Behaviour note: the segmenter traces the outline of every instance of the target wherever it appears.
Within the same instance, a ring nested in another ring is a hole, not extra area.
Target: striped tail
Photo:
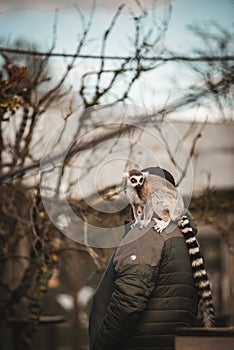
[[[206,270],[204,264],[199,245],[192,228],[188,218],[185,214],[178,222],[178,226],[184,236],[185,240],[188,250],[192,266],[192,270],[193,276],[198,293],[203,323],[205,327],[215,327],[214,314],[214,308],[212,298],[212,294],[211,287]]]

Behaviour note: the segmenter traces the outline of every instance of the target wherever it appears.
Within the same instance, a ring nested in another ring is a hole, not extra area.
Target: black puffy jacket
[[[144,230],[131,230],[125,237],[111,259],[108,267],[96,291],[90,315],[90,350],[172,350],[174,346],[174,334],[177,327],[189,327],[193,325],[196,319],[198,302],[196,289],[192,277],[190,260],[184,239],[179,229],[173,223],[160,235],[152,229],[153,224]]]

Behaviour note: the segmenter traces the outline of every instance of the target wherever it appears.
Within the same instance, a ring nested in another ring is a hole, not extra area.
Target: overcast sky
[[[3,12],[14,0],[0,0],[0,10],[2,10],[0,17],[0,35],[5,37],[12,38],[25,37],[30,39],[45,47],[51,43],[52,32],[53,14],[52,6],[48,7],[48,0],[44,2],[40,1],[17,0],[16,3],[25,2],[27,5],[16,10],[7,11]],[[172,0],[173,8],[169,29],[167,35],[167,44],[177,48],[182,42],[186,46],[192,45],[188,38],[192,35],[187,31],[186,26],[196,22],[214,20],[229,29],[232,27],[234,12],[234,0]],[[116,27],[116,31],[113,32],[113,49],[117,45],[116,51],[125,38],[133,28],[132,20],[130,18],[130,13],[134,11],[139,14],[139,8],[133,0],[124,1],[116,0],[112,1],[106,0],[97,0],[96,9],[93,24],[93,34],[96,39],[101,35],[110,21],[119,5],[124,3],[125,7]],[[59,12],[57,48],[66,51],[72,51],[75,47],[79,30],[79,18],[77,12],[72,6],[67,5],[62,7]],[[79,0],[77,4],[86,16],[91,8],[92,1]],[[161,4],[167,1],[158,1],[157,11],[155,13],[160,15],[165,7]],[[142,3],[146,9],[150,9],[153,1],[145,0]],[[56,0],[49,0],[51,4],[56,3]]]
[[[55,51],[60,52],[74,53],[78,40],[81,26],[78,13],[70,3],[75,1],[67,1],[65,6],[62,0],[39,1],[27,0],[0,0],[0,36],[4,38],[6,44],[22,37],[38,44],[41,50],[45,50],[50,47],[52,40],[52,31],[54,15],[53,7],[60,5],[58,16],[57,39]],[[188,31],[187,26],[191,24],[214,20],[229,30],[232,28],[234,15],[234,0],[174,0],[171,19],[166,37],[162,44],[182,54],[189,53],[190,48],[197,43],[195,37]],[[111,20],[119,4],[125,3],[125,8],[112,33],[107,49],[109,54],[129,54],[129,37],[133,31],[133,21],[129,15],[133,12],[139,14],[141,10],[139,3],[144,5],[144,9],[149,9],[153,2],[149,0],[141,1],[137,0],[121,1],[97,0],[95,13],[90,35],[91,40],[82,53],[100,54],[100,39]],[[162,104],[168,97],[168,90],[171,85],[171,79],[179,75],[183,77],[182,85],[190,83],[191,79],[182,66],[168,65],[166,67],[144,76],[133,88],[132,94],[138,102],[153,107],[155,96]],[[167,1],[159,0],[157,4],[155,13],[160,24]],[[81,71],[88,65],[96,65],[93,61],[79,62],[79,72],[75,69],[72,76],[74,80],[79,79]],[[84,0],[77,2],[84,15],[88,16],[92,2]],[[60,72],[61,67],[64,63],[63,59],[57,59],[53,64],[56,74]],[[14,9],[15,4],[18,4],[18,10]],[[77,87],[74,82],[74,90]]]

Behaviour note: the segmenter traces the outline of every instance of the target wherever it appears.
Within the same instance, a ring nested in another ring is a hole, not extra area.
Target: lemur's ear
[[[122,178],[125,179],[129,179],[129,172],[125,172],[122,174]]]
[[[148,170],[147,172],[142,172],[144,178],[146,178],[149,174]]]

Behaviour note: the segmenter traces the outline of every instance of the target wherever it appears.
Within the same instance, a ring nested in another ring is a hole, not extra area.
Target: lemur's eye
[[[137,181],[135,178],[132,178],[130,179],[131,183],[135,184]]]
[[[144,179],[143,178],[142,176],[139,180],[139,183],[142,184]]]

